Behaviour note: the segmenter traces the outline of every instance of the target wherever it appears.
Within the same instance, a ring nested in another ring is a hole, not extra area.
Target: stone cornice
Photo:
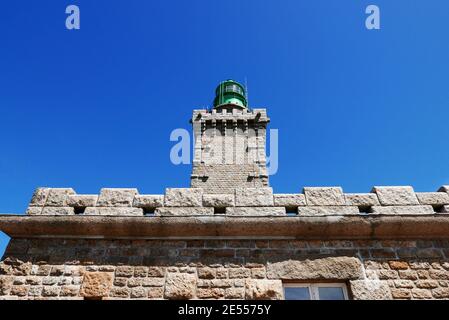
[[[218,216],[134,217],[100,216],[44,216],[0,215],[0,230],[12,237],[37,238],[41,237],[60,238],[190,238],[267,238],[328,239],[436,239],[449,237],[449,214],[436,214],[434,215],[348,215],[316,216],[297,216],[287,217],[283,216],[257,217],[244,216],[240,217]]]

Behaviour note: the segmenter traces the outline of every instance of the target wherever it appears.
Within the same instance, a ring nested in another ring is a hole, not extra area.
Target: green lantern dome
[[[247,108],[247,101],[246,94],[244,86],[237,82],[233,80],[227,80],[222,82],[217,86],[216,91],[216,96],[214,102],[214,108],[225,105],[234,105],[243,108]]]

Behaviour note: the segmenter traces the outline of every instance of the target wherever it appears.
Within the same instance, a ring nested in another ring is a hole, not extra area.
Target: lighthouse
[[[191,188],[203,188],[211,193],[233,193],[236,188],[264,187],[269,186],[269,182],[266,165],[266,129],[270,120],[267,116],[266,109],[260,108],[249,108],[245,89],[243,85],[233,80],[227,80],[220,83],[215,90],[215,97],[213,101],[213,106],[210,110],[204,109],[193,111],[192,121],[194,136],[194,158],[191,179]]]

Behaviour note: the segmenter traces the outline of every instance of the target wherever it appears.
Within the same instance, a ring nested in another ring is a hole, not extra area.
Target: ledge
[[[380,215],[334,216],[268,217],[190,216],[158,217],[79,216],[42,216],[0,215],[0,230],[14,238],[118,238],[268,238],[325,239],[436,239],[449,237],[449,215],[440,214],[438,215]]]

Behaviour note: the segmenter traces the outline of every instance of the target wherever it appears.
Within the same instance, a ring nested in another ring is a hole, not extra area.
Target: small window
[[[348,296],[347,292],[346,285],[342,283],[313,283],[311,284],[284,284],[284,292],[285,300],[348,300]]]

